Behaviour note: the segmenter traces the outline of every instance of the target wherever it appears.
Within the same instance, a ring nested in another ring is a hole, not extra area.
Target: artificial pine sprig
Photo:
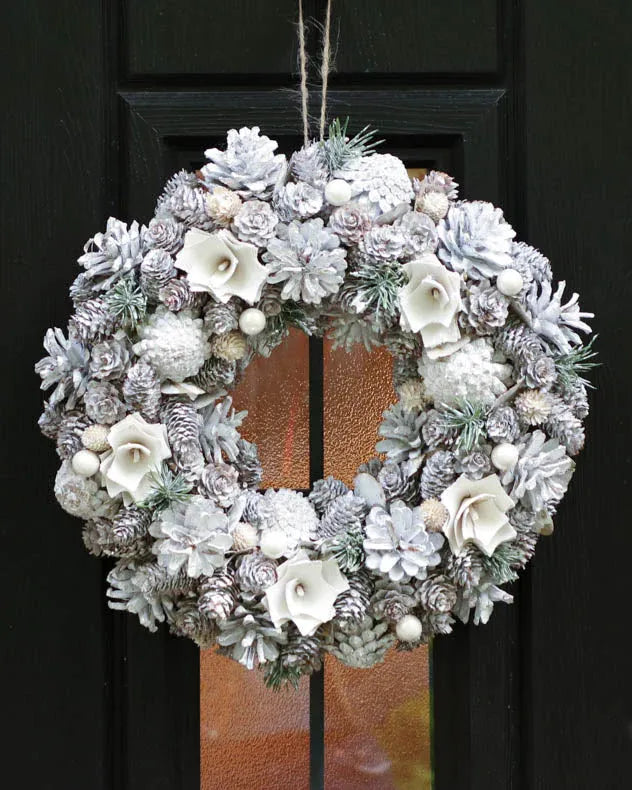
[[[120,320],[121,324],[133,330],[142,320],[146,314],[147,302],[145,295],[137,284],[133,273],[120,279],[110,290],[106,295],[105,300],[112,315]]]
[[[172,503],[185,501],[190,497],[192,486],[181,473],[175,473],[164,463],[159,472],[154,473],[152,476],[153,487],[151,492],[142,503],[140,503],[139,507],[156,511],[161,511],[169,507]]]
[[[399,293],[406,281],[406,276],[400,263],[386,262],[378,264],[372,262],[359,264],[358,268],[349,273],[349,286],[344,289],[343,296],[347,291],[352,295],[351,304],[359,313],[368,310],[375,312],[376,321],[389,320],[395,316],[398,308]]]
[[[491,576],[496,584],[502,584],[512,582],[518,579],[518,575],[517,570],[524,567],[528,561],[528,557],[523,549],[517,543],[507,542],[498,546],[498,547],[490,557],[482,555],[482,563],[484,571],[487,575]]]
[[[341,569],[346,572],[354,572],[360,569],[364,563],[365,555],[363,547],[363,543],[365,536],[360,525],[355,525],[324,541],[321,547],[321,553],[333,556]]]
[[[349,118],[347,117],[343,123],[337,117],[329,126],[329,133],[328,138],[323,145],[328,166],[331,172],[341,168],[350,160],[373,152],[377,146],[384,142],[384,140],[374,140],[377,130],[370,129],[368,125],[351,138],[347,137]]]
[[[482,442],[486,434],[486,419],[488,411],[486,407],[480,404],[474,404],[467,400],[462,400],[455,406],[442,406],[442,412],[446,427],[456,429],[459,433],[456,443],[456,449],[465,452],[469,452],[475,447]]]
[[[264,665],[264,681],[267,687],[278,692],[281,688],[290,686],[295,690],[298,688],[300,679],[304,673],[299,666],[287,666],[284,662],[283,656],[279,656],[276,660],[269,662]]]
[[[555,357],[555,365],[559,383],[565,388],[569,388],[578,382],[591,389],[595,387],[582,375],[590,370],[600,365],[600,363],[592,360],[596,357],[598,352],[593,350],[593,345],[599,335],[595,335],[587,344],[576,348],[566,354]]]

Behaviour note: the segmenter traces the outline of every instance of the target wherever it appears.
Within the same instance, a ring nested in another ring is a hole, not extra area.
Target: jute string
[[[327,115],[327,96],[329,76],[331,65],[331,22],[332,0],[328,0],[326,8],[325,22],[323,28],[323,41],[320,66],[321,86],[321,102],[319,131],[321,140],[324,140]],[[305,36],[305,24],[302,0],[298,0],[299,10],[298,21],[299,54],[300,76],[300,90],[304,141],[306,145],[309,141],[309,99],[307,58]]]

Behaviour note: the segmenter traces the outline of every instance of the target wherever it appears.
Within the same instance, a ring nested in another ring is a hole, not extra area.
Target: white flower
[[[108,441],[112,450],[103,456],[100,468],[104,484],[110,496],[114,497],[122,493],[125,505],[141,501],[146,497],[151,488],[151,474],[160,468],[161,462],[171,456],[165,425],[147,423],[139,413],[133,413],[114,425],[108,433]]]
[[[516,532],[509,522],[506,511],[514,507],[514,502],[505,492],[497,476],[492,474],[479,480],[471,480],[463,474],[441,494],[440,500],[448,510],[449,517],[443,528],[453,554],[457,554],[467,542],[473,542],[486,556],[491,556],[499,545],[516,537]]]
[[[334,602],[339,594],[349,589],[349,583],[341,572],[335,559],[318,560],[312,561],[303,550],[277,568],[278,581],[268,589],[264,599],[272,621],[277,629],[291,619],[303,636],[312,635],[322,623],[330,621],[335,615]]]
[[[233,296],[237,296],[252,304],[259,299],[268,271],[257,259],[257,249],[254,245],[239,241],[228,231],[223,229],[211,234],[197,228],[192,228],[185,234],[183,247],[176,256],[175,265],[187,273],[187,279],[192,291],[210,293],[221,302],[225,303]]]
[[[402,313],[401,325],[405,330],[408,326],[412,332],[420,332],[425,346],[432,347],[445,343],[456,342],[460,337],[456,316],[461,307],[460,288],[460,275],[445,268],[434,254],[428,253],[403,265],[404,269],[410,280],[400,291],[399,297]]]

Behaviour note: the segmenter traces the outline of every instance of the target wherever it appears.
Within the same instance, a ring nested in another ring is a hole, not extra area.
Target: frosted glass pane
[[[234,405],[237,410],[247,409],[248,415],[240,430],[244,438],[257,444],[264,471],[263,487],[283,486],[297,489],[309,487],[309,436],[308,337],[298,330],[291,328],[289,336],[272,354],[269,359],[257,357],[250,363],[242,380],[234,391]]]
[[[432,786],[431,769],[430,720],[431,708],[428,651],[425,647],[411,652],[390,651],[384,663],[367,670],[349,668],[332,659],[327,659],[325,668],[325,790],[429,790]]]

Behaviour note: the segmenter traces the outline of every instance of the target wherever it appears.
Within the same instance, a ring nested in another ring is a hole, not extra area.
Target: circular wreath
[[[411,182],[399,158],[375,152],[371,132],[348,138],[345,124],[333,123],[326,141],[309,143],[287,160],[257,127],[228,131],[226,150],[207,149],[208,163],[197,173],[180,171],[167,182],[148,227],[109,218],[106,229],[89,240],[78,262],[82,270],[69,289],[75,307],[66,332],[49,328],[44,341],[47,356],[35,365],[44,389],[54,388],[38,424],[55,443],[62,462],[53,488],[60,505],[84,521],[83,540],[91,554],[118,558],[108,575],[110,607],[134,613],[152,632],[160,621],[204,648],[214,645],[249,668],[261,667],[274,687],[317,669],[326,651],[353,667],[373,666],[393,644],[406,650],[451,631],[455,618],[486,623],[495,602],[513,599],[500,585],[513,581],[534,553],[538,536],[552,533],[552,516],[566,490],[585,436],[582,421],[588,413],[585,373],[594,354],[578,333],[589,332],[575,294],[563,304],[564,282],[554,288],[549,260],[515,237],[501,210],[486,202],[459,200],[455,180],[440,171]],[[352,490],[333,476],[315,483],[308,496],[288,489],[258,491],[262,475],[256,448],[237,432],[245,414],[234,412],[229,392],[255,355],[269,356],[292,325],[309,334],[329,333],[339,347],[385,345],[392,355],[397,402],[384,412],[376,458],[359,468]]]

